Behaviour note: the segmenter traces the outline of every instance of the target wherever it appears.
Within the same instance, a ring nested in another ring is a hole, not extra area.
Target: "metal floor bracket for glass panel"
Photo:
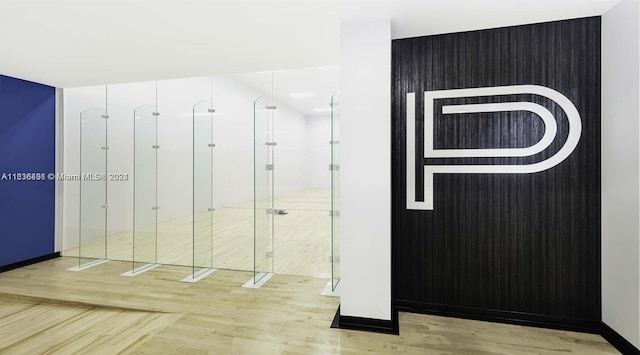
[[[147,264],[136,268],[130,271],[121,274],[121,276],[130,277],[138,276],[139,275],[146,272],[156,268],[160,266],[160,264]]]
[[[199,281],[203,279],[214,272],[218,270],[213,268],[208,268],[206,269],[200,270],[199,272],[190,275],[181,280],[183,282],[194,283]]]
[[[322,295],[329,296],[338,297],[340,296],[339,287],[339,281],[334,285],[335,280],[329,280],[328,282],[321,293]]]
[[[259,273],[244,284],[242,287],[247,288],[259,288],[267,282],[273,275],[273,273],[267,273],[261,272],[263,273]]]
[[[110,260],[102,259],[98,259],[100,260],[95,260],[81,265],[72,267],[67,269],[69,271],[79,271],[108,262]]]

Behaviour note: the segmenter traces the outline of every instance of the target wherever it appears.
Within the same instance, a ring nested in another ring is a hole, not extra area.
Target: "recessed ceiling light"
[[[294,98],[306,98],[313,97],[316,95],[312,92],[306,91],[308,92],[302,92],[290,93],[290,96]]]

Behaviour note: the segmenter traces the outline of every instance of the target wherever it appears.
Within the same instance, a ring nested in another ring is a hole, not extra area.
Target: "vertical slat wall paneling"
[[[600,17],[595,17],[504,28],[394,40],[392,46],[392,136],[392,233],[394,299],[398,309],[529,323],[554,324],[576,329],[591,327],[601,319],[600,233]],[[509,95],[468,98],[439,99],[434,102],[434,149],[519,148],[531,146],[540,140],[545,131],[544,122],[534,114],[524,111],[485,113],[442,114],[442,105],[523,101],[540,104],[551,112],[558,122],[557,137],[546,150],[529,157],[423,159],[424,91],[501,86],[508,85],[539,85],[558,91],[574,103],[582,119],[582,134],[575,150],[566,160],[548,170],[529,174],[434,174],[434,210],[407,210],[406,205],[406,111],[407,93],[415,92],[416,132],[416,200],[423,200],[423,166],[463,164],[518,165],[540,162],[555,154],[567,140],[569,125],[563,109],[554,101],[539,95]]]

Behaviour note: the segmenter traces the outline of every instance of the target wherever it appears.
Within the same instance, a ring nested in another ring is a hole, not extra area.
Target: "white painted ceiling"
[[[339,63],[339,33],[341,22],[377,19],[391,19],[394,38],[400,38],[597,15],[604,13],[619,0],[54,0],[0,0],[0,73],[60,87],[67,87],[245,72],[333,65]]]
[[[388,18],[392,20],[392,26],[393,38],[406,38],[433,34],[446,33],[508,26],[601,15],[615,5],[620,0],[371,0],[342,0],[343,18],[352,21]]]

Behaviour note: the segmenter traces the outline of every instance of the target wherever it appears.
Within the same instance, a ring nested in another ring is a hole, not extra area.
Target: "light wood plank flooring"
[[[331,277],[331,244],[330,189],[303,189],[280,194],[275,197],[275,208],[288,210],[288,214],[274,216],[274,238],[264,238],[259,241],[257,253],[263,262],[266,254],[273,248],[272,260],[260,263],[268,266],[268,270],[260,270],[281,274],[300,275],[327,278]],[[196,265],[235,270],[253,270],[254,241],[253,236],[253,202],[249,201],[241,204],[216,209],[213,214],[203,213],[196,216],[196,231],[195,254]],[[194,257],[194,243],[192,229],[192,216],[158,223],[157,262],[161,264],[192,266]],[[132,261],[134,249],[132,230],[108,235],[106,245],[108,260]],[[137,229],[135,250],[137,261],[155,263],[155,226]],[[89,258],[104,259],[105,243],[104,237],[83,242],[82,247],[82,256]],[[78,256],[78,246],[63,250],[64,256]],[[211,226],[213,226],[213,240],[208,237]]]
[[[405,353],[412,354],[614,354],[618,353],[603,339],[596,335],[405,313],[400,314],[400,336],[332,329],[328,328],[338,306],[338,298],[319,295],[328,279],[277,274],[260,289],[247,289],[240,286],[252,276],[247,272],[220,270],[195,284],[176,281],[188,273],[188,267],[162,266],[133,278],[118,276],[130,268],[130,263],[111,262],[78,272],[65,271],[78,261],[74,258],[60,258],[0,274],[0,354],[108,354],[121,353],[144,354],[361,354],[367,352],[381,354]]]

